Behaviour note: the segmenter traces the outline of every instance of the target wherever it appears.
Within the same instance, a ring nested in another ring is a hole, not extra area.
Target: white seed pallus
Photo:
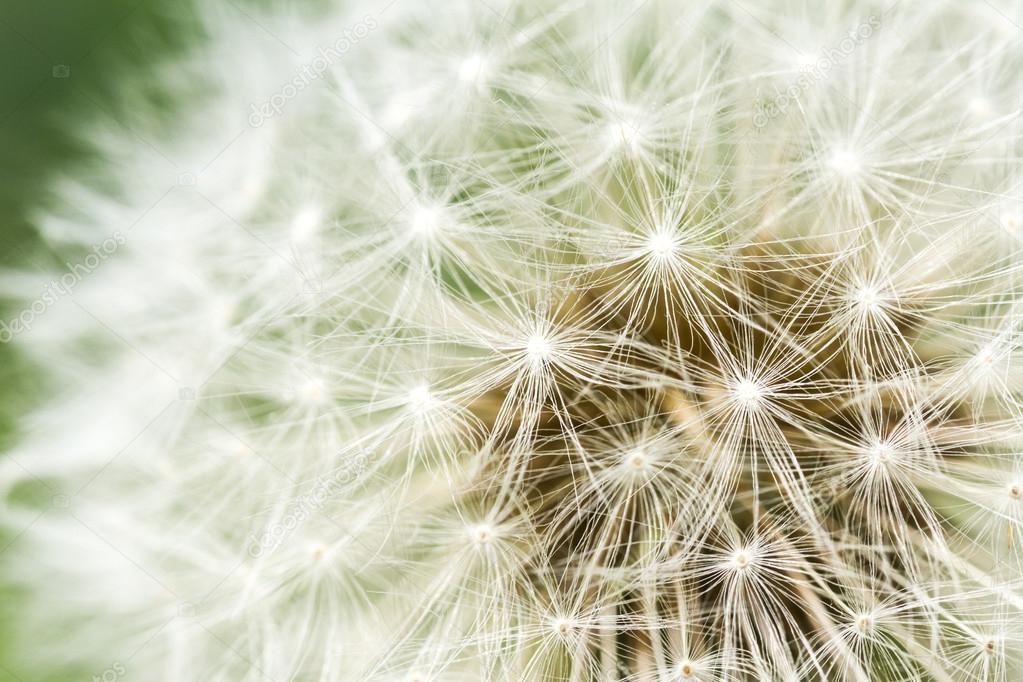
[[[47,245],[70,263],[121,228],[122,243],[41,313],[36,284],[64,274],[4,271],[0,284],[32,324],[7,324],[12,347],[53,390],[29,412],[0,464],[4,543],[0,573],[15,627],[0,663],[18,679],[106,679],[123,665],[130,680],[608,682],[801,680],[1010,682],[1023,678],[1023,236],[1017,219],[1023,199],[1020,3],[873,3],[473,0],[430,3],[355,1],[298,12],[282,5],[196,9],[198,32],[167,68],[128,77],[118,118],[93,120],[79,132],[104,158],[89,168],[69,168],[36,222]],[[175,125],[153,102],[170,102]]]

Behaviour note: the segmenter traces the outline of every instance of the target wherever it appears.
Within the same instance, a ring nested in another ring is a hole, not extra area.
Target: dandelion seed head
[[[862,169],[862,160],[859,154],[850,148],[844,147],[840,147],[832,152],[828,161],[830,168],[838,175],[845,178],[852,178],[858,175]]]
[[[979,351],[976,357],[977,363],[983,366],[989,366],[993,364],[995,360],[995,355],[993,347],[988,346]]]
[[[801,70],[810,68],[814,66],[817,60],[817,54],[818,50],[808,49],[801,50],[796,50],[793,59],[793,64],[796,68]]]
[[[637,447],[623,453],[618,464],[621,474],[625,480],[644,480],[655,473],[654,466],[654,461],[650,453],[642,447]]]
[[[982,381],[986,381],[994,375],[1000,359],[1004,357],[1004,349],[1000,341],[995,340],[984,344],[979,348],[970,360],[969,365],[970,369],[978,380]]]
[[[729,564],[732,570],[738,573],[744,572],[752,567],[755,561],[755,557],[749,549],[745,548],[740,548],[731,555]]]
[[[871,464],[876,467],[885,467],[892,463],[896,455],[896,450],[889,442],[880,441],[871,446],[867,452],[867,455]]]
[[[459,64],[458,69],[458,77],[461,82],[471,84],[480,84],[485,83],[489,74],[490,64],[490,60],[483,54],[479,53],[475,53],[465,57]]]
[[[423,238],[429,238],[434,236],[440,228],[442,219],[442,212],[440,208],[433,206],[419,206],[413,212],[409,223],[410,229],[414,235]]]
[[[525,351],[526,355],[533,364],[537,366],[542,365],[551,360],[554,348],[552,341],[549,337],[542,333],[534,333],[527,338],[525,345]]]
[[[653,262],[660,262],[671,258],[674,254],[677,247],[674,236],[669,230],[663,228],[654,231],[646,238],[645,245],[645,249],[648,256]]]
[[[477,524],[469,528],[469,535],[472,542],[479,546],[484,546],[493,542],[497,536],[495,528],[488,524]]]
[[[318,562],[322,560],[327,556],[328,548],[325,544],[317,542],[309,545],[308,550],[308,555],[314,562]]]
[[[305,242],[315,236],[317,230],[320,226],[322,219],[322,210],[319,206],[313,205],[309,205],[302,208],[297,212],[292,220],[290,228],[290,233],[293,240],[300,243]]]
[[[855,628],[858,634],[863,635],[869,634],[873,631],[875,624],[875,619],[872,613],[862,613],[855,618]]]
[[[318,377],[306,377],[298,387],[294,394],[295,400],[304,404],[313,405],[319,405],[328,401],[330,394],[326,382],[322,379]]]
[[[1023,212],[1017,209],[1011,208],[1004,208],[999,212],[998,221],[1003,230],[1014,236],[1018,236],[1023,228]]]
[[[970,98],[967,107],[968,112],[977,119],[988,119],[993,113],[993,105],[987,97],[981,95],[977,95]]]
[[[237,304],[234,299],[224,296],[220,296],[214,298],[210,306],[210,314],[213,326],[218,329],[225,329],[229,327],[237,311]]]
[[[628,465],[634,469],[644,469],[648,464],[648,459],[646,453],[641,450],[636,450],[626,456]]]
[[[252,454],[252,450],[243,442],[237,438],[228,434],[229,435],[223,435],[217,438],[215,447],[224,454],[235,459],[241,459]]]
[[[618,120],[610,122],[607,127],[606,136],[608,148],[613,150],[622,149],[634,153],[639,152],[643,145],[643,137],[642,126],[638,121],[631,120]]]
[[[755,380],[746,378],[739,380],[733,384],[731,391],[732,397],[736,403],[746,409],[752,410],[762,406],[766,392],[763,386]]]
[[[555,636],[562,638],[570,637],[574,632],[576,628],[576,624],[572,620],[565,618],[553,618],[550,623],[550,627]]]
[[[428,384],[422,383],[413,387],[408,394],[408,405],[414,412],[422,414],[428,412],[435,404],[436,400]]]
[[[881,288],[875,285],[864,284],[853,292],[851,299],[852,304],[864,312],[873,313],[878,313],[883,309],[888,299],[881,289]]]

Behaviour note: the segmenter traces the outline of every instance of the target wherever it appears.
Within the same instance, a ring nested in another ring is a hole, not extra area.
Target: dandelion
[[[82,679],[121,664],[133,680],[625,682],[787,680],[1014,681],[1023,675],[1023,435],[1020,302],[1023,266],[1019,237],[1020,39],[1006,12],[957,3],[882,8],[858,1],[824,9],[779,0],[758,8],[723,2],[457,2],[328,3],[313,17],[265,8],[250,16],[203,9],[192,52],[168,71],[162,98],[128,100],[129,117],[82,130],[105,155],[95,185],[63,183],[37,221],[51,248],[70,259],[120,226],[126,242],[24,329],[7,323],[11,343],[55,390],[31,411],[0,467],[5,549],[0,558],[18,628],[3,667],[24,679]],[[339,36],[346,37],[319,75],[255,128],[246,118]],[[174,166],[202,168],[189,185],[168,177],[152,141],[175,151]],[[31,311],[30,277],[12,272],[12,288]],[[155,101],[175,103],[174,127]]]

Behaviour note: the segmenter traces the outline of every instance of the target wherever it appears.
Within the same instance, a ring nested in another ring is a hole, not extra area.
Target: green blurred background
[[[156,0],[3,0],[0,4],[0,204],[0,268],[39,270],[61,263],[36,237],[31,216],[48,205],[50,182],[60,174],[75,173],[75,167],[92,154],[77,136],[73,125],[102,116],[118,118],[117,87],[126,70],[140,71],[171,55],[178,47],[190,14],[188,2],[161,3]],[[9,446],[20,414],[34,389],[10,344],[0,344],[0,452]],[[6,320],[16,314],[20,305],[0,286],[0,311]]]
[[[117,93],[126,73],[144,71],[183,47],[183,36],[194,35],[185,24],[191,20],[190,3],[179,0],[163,3],[156,0],[1,0],[0,5],[0,227],[0,269],[39,270],[61,263],[35,235],[31,217],[52,201],[48,189],[57,176],[84,172],[84,164],[94,153],[78,137],[77,125],[102,116],[118,118]],[[10,344],[0,344],[0,453],[7,451],[15,440],[20,419],[41,395],[38,376]],[[18,595],[0,579],[0,680],[7,682],[64,682],[69,679],[92,679],[78,671],[65,671],[57,677],[44,678],[31,671],[13,669],[12,635],[18,628]],[[21,305],[0,285],[0,313],[5,321],[16,315]],[[17,540],[16,535],[0,533],[0,553]]]

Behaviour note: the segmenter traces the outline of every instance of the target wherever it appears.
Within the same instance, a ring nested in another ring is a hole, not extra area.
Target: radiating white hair
[[[1021,394],[1023,3],[602,0],[385,0],[301,11],[223,3],[202,10],[204,33],[190,52],[124,83],[123,116],[81,127],[103,161],[58,183],[59,207],[38,217],[40,234],[68,266],[45,277],[6,273],[24,308],[2,328],[54,391],[25,421],[22,437],[0,460],[6,538],[1,576],[18,592],[20,656],[2,664],[24,676],[87,674],[102,680],[644,682],[691,680],[1023,680],[1023,408]]]

